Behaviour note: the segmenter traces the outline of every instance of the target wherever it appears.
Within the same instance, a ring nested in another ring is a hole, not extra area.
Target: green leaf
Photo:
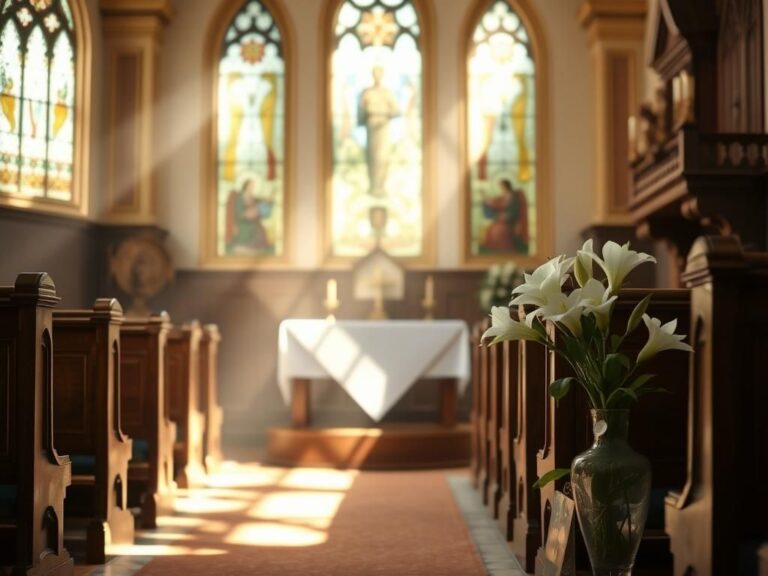
[[[553,381],[549,386],[549,394],[557,401],[565,397],[568,393],[572,385],[577,382],[575,377],[566,377]]]
[[[624,354],[618,353],[613,353],[606,356],[603,365],[603,376],[606,383],[610,386],[611,384],[620,382],[623,373],[629,369],[630,363],[629,359]]]
[[[644,375],[637,376],[629,386],[628,388],[634,391],[638,390],[651,379],[656,375],[650,374],[642,374]]]
[[[649,294],[638,303],[631,314],[626,328],[625,336],[633,332],[640,322],[648,307],[652,294]]]
[[[610,340],[610,348],[611,352],[616,352],[621,344],[623,340],[623,338],[617,335],[611,335]]]
[[[584,342],[588,342],[592,339],[596,332],[597,328],[596,321],[593,314],[586,314],[581,316],[580,321],[582,329],[582,339]]]
[[[556,481],[566,476],[570,475],[570,469],[553,469],[545,474],[541,477],[533,484],[533,488],[540,489],[551,482]]]

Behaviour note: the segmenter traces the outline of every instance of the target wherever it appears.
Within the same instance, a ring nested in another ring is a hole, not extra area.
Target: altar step
[[[379,427],[365,428],[304,428],[274,427],[267,430],[267,460],[269,464],[283,466],[328,467],[343,469],[393,470],[461,467],[469,465],[471,430],[468,424],[447,427],[434,424],[393,424]]]

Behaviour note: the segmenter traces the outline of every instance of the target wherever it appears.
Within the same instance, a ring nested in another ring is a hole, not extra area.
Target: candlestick
[[[425,319],[432,319],[434,314],[435,304],[436,304],[434,296],[434,279],[432,275],[427,275],[425,282],[425,295],[422,304],[425,311]]]
[[[627,120],[628,155],[629,161],[631,162],[635,160],[637,155],[636,124],[636,116],[629,116]]]
[[[335,311],[339,308],[340,302],[338,299],[337,288],[337,280],[332,278],[327,281],[326,288],[326,297],[324,304],[327,314],[326,319],[330,321],[335,320]]]

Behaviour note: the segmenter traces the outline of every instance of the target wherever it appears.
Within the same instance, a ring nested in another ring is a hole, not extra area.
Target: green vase
[[[571,468],[571,478],[578,519],[589,555],[594,576],[630,576],[635,557],[641,540],[648,512],[651,483],[651,471],[649,461],[630,447],[627,441],[629,420],[629,410],[591,410],[595,438],[593,446],[575,458]]]

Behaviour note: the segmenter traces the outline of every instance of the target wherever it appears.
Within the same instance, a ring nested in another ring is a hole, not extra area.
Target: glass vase
[[[649,461],[630,447],[627,441],[629,420],[629,410],[591,410],[594,439],[593,447],[574,458],[571,469],[571,478],[578,519],[588,552],[594,576],[630,576],[635,557],[641,540],[647,516],[650,497],[651,473]]]

